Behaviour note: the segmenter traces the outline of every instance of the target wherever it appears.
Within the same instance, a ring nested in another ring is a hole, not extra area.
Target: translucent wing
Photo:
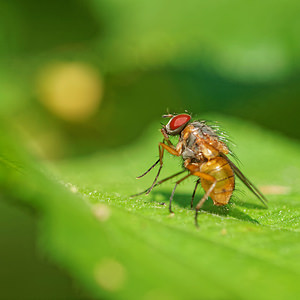
[[[256,188],[254,184],[247,178],[246,177],[234,163],[225,155],[221,153],[221,156],[226,159],[233,170],[234,172],[238,177],[247,187],[265,206],[266,207],[268,207],[267,204],[268,201],[258,188]]]

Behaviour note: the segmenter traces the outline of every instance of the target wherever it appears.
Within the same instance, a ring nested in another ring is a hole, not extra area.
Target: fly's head
[[[181,114],[175,115],[169,114],[167,115],[163,115],[163,118],[171,118],[167,124],[168,125],[163,126],[162,131],[163,135],[167,138],[170,134],[172,136],[179,135],[189,122],[191,120],[191,116],[187,114]]]

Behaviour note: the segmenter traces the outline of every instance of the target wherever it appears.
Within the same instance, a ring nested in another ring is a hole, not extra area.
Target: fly
[[[193,175],[198,177],[192,196],[191,203],[191,208],[193,208],[193,203],[196,191],[200,183],[205,193],[195,208],[195,223],[198,227],[198,220],[197,222],[198,213],[206,200],[210,197],[216,206],[225,206],[229,201],[235,188],[235,177],[237,176],[258,199],[267,207],[267,200],[264,196],[227,156],[230,152],[228,147],[222,137],[211,127],[204,121],[191,121],[191,116],[188,114],[179,114],[177,115],[169,114],[162,117],[166,118],[170,118],[169,122],[160,129],[163,136],[163,141],[159,143],[159,159],[144,173],[136,178],[141,178],[154,168],[158,164],[160,164],[157,174],[151,186],[143,192],[132,196],[140,195],[144,193],[149,194],[154,187],[183,173],[188,170],[188,174],[177,181],[171,194],[169,202],[169,210],[172,214],[172,202],[176,188],[184,180]],[[158,180],[163,164],[163,160],[164,150],[173,155],[182,157],[184,169],[181,171],[159,181]],[[176,147],[170,140],[170,136],[180,136]]]

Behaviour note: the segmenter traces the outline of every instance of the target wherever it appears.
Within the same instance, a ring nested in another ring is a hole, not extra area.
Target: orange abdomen
[[[203,172],[210,175],[214,177],[217,181],[216,185],[209,196],[211,197],[215,205],[221,206],[226,205],[229,201],[233,192],[235,185],[234,173],[231,167],[226,159],[222,157],[217,157],[202,164],[200,168],[200,172]],[[213,182],[201,179],[201,184],[204,190],[207,191]]]

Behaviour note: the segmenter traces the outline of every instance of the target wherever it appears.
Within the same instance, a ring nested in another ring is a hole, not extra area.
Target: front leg
[[[162,168],[163,164],[163,160],[164,150],[168,151],[169,153],[173,155],[180,156],[181,154],[180,152],[176,150],[176,149],[169,140],[170,144],[171,145],[166,145],[165,143],[161,142],[159,144],[159,158],[160,166],[156,176],[151,186],[147,192],[145,193],[148,194],[152,191],[152,190],[156,184]]]
[[[164,137],[164,138],[162,143],[159,143],[159,159],[145,172],[141,175],[136,178],[138,179],[144,176],[150,172],[159,162],[162,167],[163,161],[162,162],[163,154],[163,149],[161,149],[162,146],[160,145],[164,144],[165,140],[170,148],[171,149],[165,149],[169,152],[172,153],[172,148],[174,151],[175,147],[174,146],[169,139],[169,137],[164,127],[163,129],[162,127],[161,131]],[[160,170],[159,171],[156,177],[158,177]]]
[[[161,146],[171,154],[174,155],[179,156],[182,154],[183,150],[184,147],[186,142],[184,141],[187,139],[183,139],[179,141],[176,147],[174,146],[170,140],[165,128],[163,127],[161,130],[162,134],[164,138],[163,143],[160,143]],[[164,144],[164,141],[166,141],[168,145]]]

